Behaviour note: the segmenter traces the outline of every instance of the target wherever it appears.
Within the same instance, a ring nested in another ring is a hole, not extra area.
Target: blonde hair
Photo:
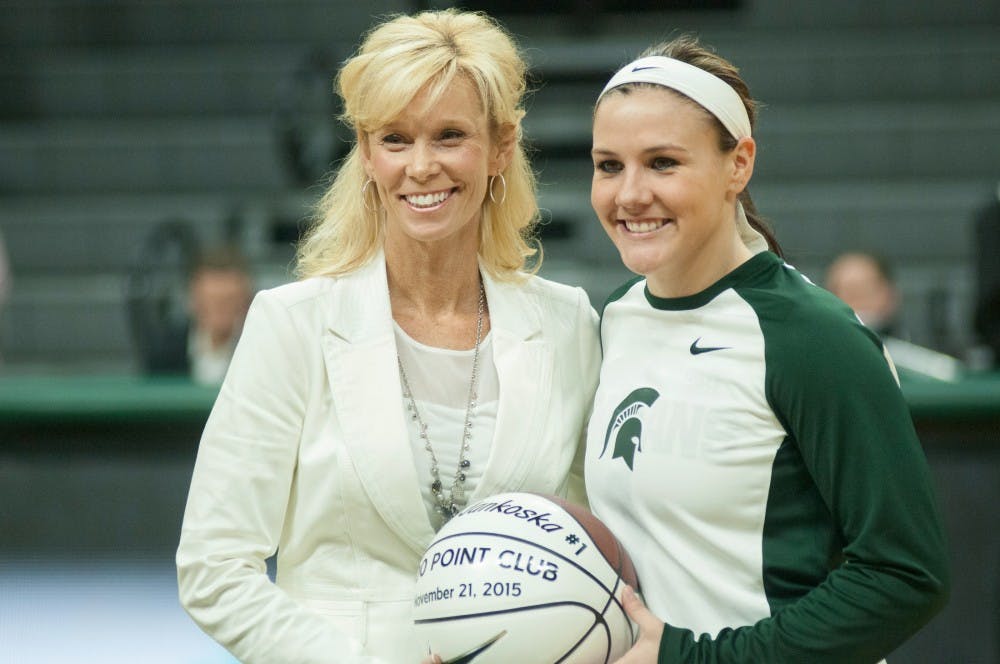
[[[359,147],[367,135],[397,118],[425,87],[432,102],[460,75],[473,84],[488,117],[493,141],[500,140],[502,131],[509,127],[515,143],[511,161],[502,172],[506,183],[506,196],[502,198],[499,183],[495,186],[498,203],[485,196],[480,231],[479,255],[486,270],[497,279],[514,280],[538,270],[542,258],[533,233],[539,217],[535,177],[524,151],[521,126],[526,65],[508,32],[483,13],[450,9],[394,17],[371,30],[355,55],[344,64],[337,77],[337,89],[344,102],[343,121],[353,127],[358,138],[316,207],[312,226],[298,246],[296,273],[301,277],[342,275],[366,264],[383,244],[384,233],[381,209],[374,186],[365,187],[366,178]],[[537,255],[529,268],[527,259]]]

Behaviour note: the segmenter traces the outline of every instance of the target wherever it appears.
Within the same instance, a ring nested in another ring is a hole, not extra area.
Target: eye
[[[455,129],[446,129],[440,133],[440,140],[446,143],[456,143],[466,136],[461,130]]]
[[[667,170],[677,165],[677,161],[671,158],[665,157],[655,157],[651,162],[650,166],[655,170]]]
[[[595,162],[595,170],[609,174],[613,174],[621,172],[623,168],[622,164],[620,162],[613,160],[605,160],[601,161]]]
[[[406,142],[403,136],[397,133],[390,133],[383,135],[380,139],[379,143],[390,147],[401,146]]]

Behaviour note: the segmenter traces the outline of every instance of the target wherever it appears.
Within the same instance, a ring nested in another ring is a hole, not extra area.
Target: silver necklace
[[[430,487],[435,503],[435,509],[445,523],[458,513],[465,503],[464,485],[466,480],[466,472],[471,464],[467,458],[472,436],[472,417],[477,401],[477,392],[478,366],[485,307],[485,291],[482,283],[480,283],[475,345],[463,432],[456,472],[447,495],[440,477],[438,461],[429,438],[426,424],[423,420],[418,409],[402,362],[397,353],[397,360],[404,397],[407,401],[407,408],[418,427],[418,433],[430,457],[432,482]]]

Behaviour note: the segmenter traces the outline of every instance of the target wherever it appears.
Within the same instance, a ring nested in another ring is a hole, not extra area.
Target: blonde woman
[[[338,89],[358,140],[320,203],[316,223],[300,246],[298,282],[260,293],[253,303],[235,356],[203,435],[194,472],[177,557],[181,602],[199,625],[243,662],[417,662],[425,654],[410,634],[414,579],[420,556],[441,524],[470,501],[501,491],[520,490],[579,495],[583,483],[576,460],[600,364],[595,314],[584,292],[538,278],[526,263],[536,254],[529,241],[537,215],[534,180],[520,143],[525,64],[507,33],[483,14],[447,10],[394,18],[376,27],[338,75]],[[268,580],[264,561],[277,551],[277,582]]]

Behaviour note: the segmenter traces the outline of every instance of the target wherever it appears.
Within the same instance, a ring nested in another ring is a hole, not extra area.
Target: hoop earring
[[[492,202],[497,205],[501,205],[505,202],[507,193],[507,188],[505,179],[502,173],[498,173],[497,175],[490,177],[488,188],[489,197]],[[493,187],[494,183],[497,178],[499,178],[502,186],[502,194],[498,202],[494,194]]]
[[[363,205],[365,209],[371,211],[377,209],[376,207],[369,206],[367,194],[367,191],[369,187],[373,182],[372,178],[368,178],[363,185],[361,189],[361,194]]]

